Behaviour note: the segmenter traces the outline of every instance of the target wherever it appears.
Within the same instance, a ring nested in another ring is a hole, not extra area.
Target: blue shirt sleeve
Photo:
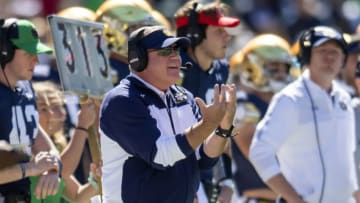
[[[211,169],[217,162],[219,158],[218,157],[214,158],[208,157],[204,151],[203,144],[202,144],[199,149],[199,153],[200,159],[198,160],[198,164],[200,169],[203,170]]]

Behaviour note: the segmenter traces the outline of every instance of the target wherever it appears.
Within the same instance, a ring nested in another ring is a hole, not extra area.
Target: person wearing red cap
[[[224,4],[212,3],[201,5],[196,1],[189,1],[176,11],[175,15],[175,19],[177,30],[177,35],[189,37],[191,41],[191,45],[186,49],[181,50],[181,54],[183,66],[187,67],[182,70],[182,79],[178,82],[195,96],[202,98],[207,103],[211,103],[214,90],[213,88],[215,84],[223,84],[227,82],[229,71],[229,66],[228,61],[224,59],[227,46],[230,40],[230,35],[227,30],[235,28],[241,23],[238,18],[229,17],[223,14],[229,11],[228,6]],[[224,155],[221,158],[221,162],[226,164],[220,164],[214,169],[214,176],[212,170],[202,171],[202,185],[198,193],[198,200],[200,203],[205,202],[230,202],[231,199],[233,186],[231,178],[231,163],[228,156]],[[222,185],[219,198],[217,198],[219,184]],[[231,126],[221,126],[225,129],[229,129]],[[200,191],[205,191],[206,195]],[[223,165],[226,167],[217,167]]]

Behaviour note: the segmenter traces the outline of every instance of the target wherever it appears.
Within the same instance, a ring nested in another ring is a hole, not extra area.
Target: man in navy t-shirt
[[[13,19],[7,19],[0,22],[2,26],[0,33],[1,40],[0,53],[0,61],[1,65],[0,76],[0,94],[2,98],[0,101],[0,112],[3,114],[0,117],[0,140],[4,140],[17,149],[33,155],[35,157],[30,161],[25,159],[21,162],[4,168],[0,170],[0,201],[9,202],[30,202],[30,187],[29,176],[40,176],[40,180],[36,188],[35,196],[40,199],[50,195],[56,194],[59,183],[59,176],[61,173],[61,163],[58,157],[57,151],[39,125],[38,116],[33,89],[29,81],[32,77],[33,71],[35,66],[38,62],[37,54],[44,53],[50,54],[53,51],[48,47],[40,42],[38,35],[33,24],[27,20]]]
[[[213,3],[200,5],[191,1],[180,8],[175,14],[175,19],[177,30],[177,35],[190,37],[191,41],[191,45],[189,48],[182,50],[181,55],[185,67],[182,71],[182,76],[180,84],[191,92],[194,96],[202,98],[207,103],[211,103],[213,98],[214,84],[225,84],[228,78],[229,70],[229,66],[225,56],[227,45],[230,39],[230,35],[226,29],[234,28],[240,23],[239,19],[223,15],[227,10],[225,4]],[[199,192],[198,199],[200,203],[205,202],[217,202],[216,196],[218,193],[217,188],[219,183],[222,186],[220,195],[224,202],[230,202],[232,193],[231,168],[230,158],[224,154],[219,164],[215,169],[214,175],[211,170],[202,172],[202,182],[208,197]]]

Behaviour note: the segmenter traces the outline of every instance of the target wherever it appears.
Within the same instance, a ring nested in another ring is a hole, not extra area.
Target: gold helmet
[[[158,25],[162,25],[163,26],[170,31],[172,30],[172,28],[171,24],[167,18],[160,12],[159,11],[154,9],[154,10],[151,11],[151,14],[155,21]]]
[[[291,52],[292,56],[298,56],[300,52],[300,47],[299,40],[297,40],[292,44],[291,48]]]
[[[109,0],[102,3],[96,12],[96,16],[95,21],[100,22],[104,24],[104,37],[108,44],[108,47],[111,51],[121,55],[127,58],[128,45],[127,44],[129,35],[132,31],[140,26],[147,25],[153,25],[158,24],[151,15],[152,9],[151,5],[145,0]]]
[[[77,20],[90,21],[94,21],[95,17],[95,12],[89,9],[88,8],[75,6],[76,7],[71,7],[65,8],[56,13],[56,15],[61,17],[66,18]],[[46,34],[46,38],[49,43],[52,48],[53,46],[53,42],[51,34],[50,29],[48,29]]]
[[[95,17],[95,12],[89,9],[82,7],[70,7],[62,10],[57,13],[58,16],[68,18],[77,20],[94,21]]]
[[[288,83],[293,80],[292,73],[293,63],[293,59],[290,53],[290,46],[288,42],[280,36],[273,34],[262,34],[255,37],[247,43],[243,49],[235,53],[230,59],[230,67],[233,73],[239,75],[241,83],[261,91],[267,91],[276,92],[283,88]]]

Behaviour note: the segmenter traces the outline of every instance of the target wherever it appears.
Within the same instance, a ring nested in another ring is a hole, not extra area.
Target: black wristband
[[[26,177],[26,172],[25,163],[20,163],[19,162],[22,176],[22,179]]]
[[[60,158],[56,157],[57,163],[58,163],[59,171],[58,171],[60,179],[62,176],[62,171],[63,167],[62,162]]]
[[[215,133],[217,135],[224,138],[227,138],[232,136],[232,132],[234,128],[234,127],[235,126],[231,125],[230,129],[226,130],[221,128],[220,126],[216,128]]]

